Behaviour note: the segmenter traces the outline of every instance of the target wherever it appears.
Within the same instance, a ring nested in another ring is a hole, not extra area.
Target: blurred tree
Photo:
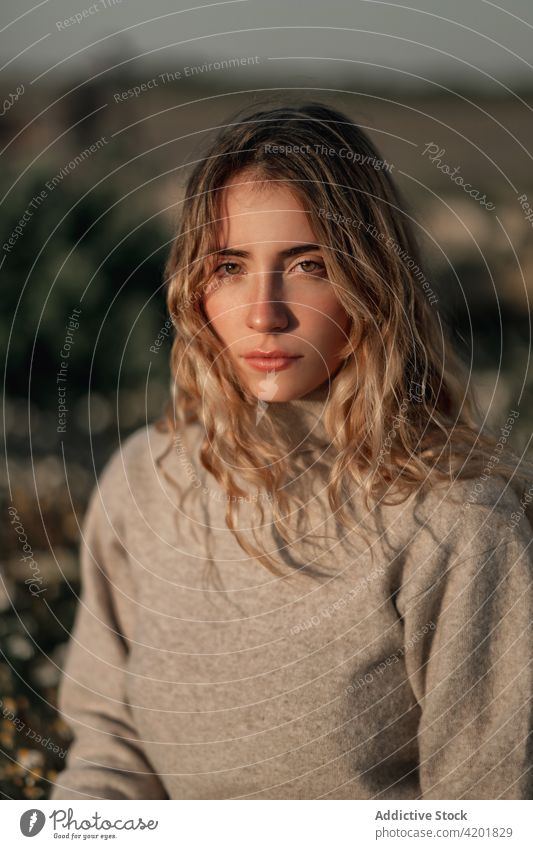
[[[27,397],[29,370],[34,347],[31,382],[31,399],[45,409],[56,405],[56,377],[68,319],[74,306],[82,311],[69,365],[69,394],[72,399],[87,392],[91,361],[94,356],[91,388],[105,394],[115,389],[121,358],[124,353],[120,385],[133,386],[143,385],[148,363],[152,361],[153,377],[166,380],[166,365],[163,357],[150,357],[149,348],[166,318],[162,272],[170,232],[158,216],[147,221],[152,212],[133,203],[131,198],[121,199],[120,185],[103,184],[93,187],[88,176],[80,177],[75,169],[44,200],[32,215],[3,263],[3,309],[0,316],[0,343],[7,356],[7,393],[13,396]],[[5,241],[14,230],[29,204],[58,170],[49,163],[33,171],[10,192],[4,205]],[[100,167],[106,152],[100,149],[98,155]]]

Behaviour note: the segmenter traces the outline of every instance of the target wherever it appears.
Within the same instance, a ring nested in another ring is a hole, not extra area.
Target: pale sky
[[[291,75],[307,78],[312,87],[320,80],[370,78],[377,83],[387,82],[386,74],[393,74],[396,85],[416,82],[402,71],[445,83],[497,87],[491,76],[507,85],[533,85],[533,0],[407,0],[403,3],[372,0],[235,0],[205,4],[189,0],[73,0],[44,0],[34,3],[18,0],[2,0],[0,15],[0,60],[9,63],[4,73],[23,80],[45,71],[49,81],[74,74],[89,74],[131,57],[138,57],[126,66],[135,77],[146,66],[170,71],[190,65],[232,57],[258,56],[260,61],[244,70],[252,85],[265,78],[290,84]],[[79,22],[64,24],[67,17],[86,12]],[[393,71],[379,70],[382,65],[393,67]]]

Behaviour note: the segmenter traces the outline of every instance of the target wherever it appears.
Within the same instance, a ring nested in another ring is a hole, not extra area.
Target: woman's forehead
[[[280,242],[315,242],[315,235],[310,223],[308,213],[301,201],[286,183],[247,182],[237,179],[225,185],[220,202],[218,220],[218,242],[220,248],[248,245],[271,241]]]

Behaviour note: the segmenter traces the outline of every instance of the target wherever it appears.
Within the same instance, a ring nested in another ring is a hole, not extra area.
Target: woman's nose
[[[247,319],[247,326],[256,331],[265,332],[285,329],[289,323],[289,313],[288,308],[284,301],[279,299],[280,295],[279,287],[273,279],[267,279],[268,275],[264,275],[261,280],[257,274],[258,279],[251,294],[252,300],[248,306]]]

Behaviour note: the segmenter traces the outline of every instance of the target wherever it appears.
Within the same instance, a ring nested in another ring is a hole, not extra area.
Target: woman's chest
[[[138,733],[156,770],[171,782],[172,792],[181,798],[211,798],[271,793],[273,784],[291,786],[296,794],[320,795],[334,780],[335,766],[325,775],[323,764],[342,757],[347,776],[354,776],[369,760],[366,741],[373,740],[399,716],[412,715],[413,696],[406,684],[403,662],[389,664],[386,679],[371,672],[402,647],[403,629],[391,601],[376,588],[356,584],[353,573],[307,593],[274,585],[268,589],[255,587],[229,593],[205,591],[197,587],[168,585],[164,593],[145,592],[144,604],[135,621],[128,664],[127,695]],[[306,791],[293,785],[296,776],[310,774]]]

